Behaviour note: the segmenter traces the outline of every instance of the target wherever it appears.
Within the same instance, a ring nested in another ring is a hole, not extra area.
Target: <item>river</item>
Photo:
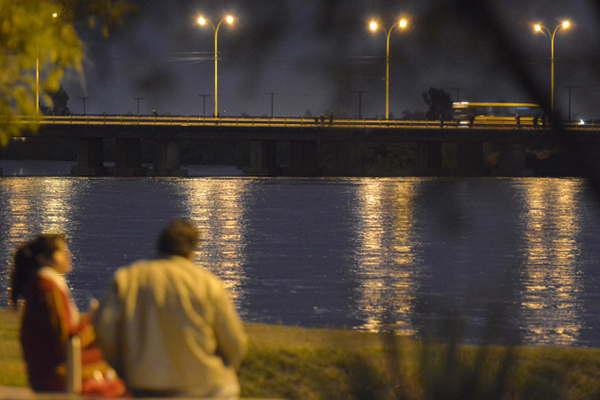
[[[464,341],[478,342],[492,328],[495,342],[516,341],[526,344],[600,346],[600,245],[600,202],[581,179],[430,179],[426,178],[362,179],[295,179],[247,177],[99,179],[59,177],[0,177],[0,229],[1,301],[5,306],[8,269],[15,246],[38,232],[65,232],[74,256],[74,270],[68,279],[78,303],[83,309],[92,297],[101,298],[114,270],[139,258],[153,257],[158,231],[175,216],[193,219],[203,236],[195,261],[224,279],[243,318],[247,321],[377,331],[390,327],[402,333],[418,335],[442,334],[452,319],[464,323]]]

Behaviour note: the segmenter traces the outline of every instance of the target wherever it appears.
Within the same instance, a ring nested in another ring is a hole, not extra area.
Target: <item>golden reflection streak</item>
[[[25,178],[18,178],[5,181],[5,187],[7,195],[8,217],[7,223],[8,229],[8,245],[13,247],[33,236],[40,233],[59,233],[64,232],[70,221],[71,207],[71,201],[73,190],[73,182],[68,179],[61,179],[51,178],[41,179],[37,178],[33,180]]]
[[[72,179],[56,178],[48,178],[37,181],[40,199],[40,226],[41,232],[48,233],[67,233],[66,229],[72,222],[71,218],[72,206],[72,196],[74,189],[74,182]]]
[[[33,235],[34,229],[30,218],[33,211],[33,205],[31,201],[31,190],[32,192],[31,182],[27,179],[9,179],[2,182],[5,192],[7,196],[6,201],[7,210],[6,215],[6,222],[7,242],[11,253],[17,245]]]
[[[242,285],[246,278],[243,269],[245,262],[245,244],[244,225],[245,205],[243,199],[248,183],[242,179],[233,181],[222,179],[213,180],[209,179],[192,179],[181,181],[186,198],[189,218],[194,222],[201,234],[201,242],[196,257],[196,262],[200,265],[205,267],[222,278],[234,301],[238,304],[243,296]]]
[[[9,263],[17,246],[36,235],[42,233],[60,233],[65,232],[71,221],[71,200],[73,189],[73,181],[66,179],[48,178],[44,179],[15,178],[2,181],[7,198],[5,203],[7,207],[6,218],[7,247],[9,251]],[[2,279],[7,279],[8,268],[4,268]]]
[[[581,189],[581,182],[554,179],[534,180],[527,184],[525,196],[527,206],[526,263],[522,302],[522,309],[525,315],[524,322],[528,339],[538,342],[559,342],[566,345],[575,342],[581,328],[580,316],[577,308],[578,294],[582,289],[582,283],[576,271],[577,237],[580,227],[577,211],[578,207],[577,196]]]
[[[417,181],[405,181],[394,183],[378,180],[360,184],[358,213],[360,221],[359,227],[360,257],[359,261],[358,280],[360,282],[358,307],[365,322],[357,329],[372,331],[380,331],[386,323],[386,314],[390,313],[394,320],[393,329],[402,334],[414,334],[415,330],[411,322],[415,293],[415,275],[413,265],[415,259],[413,239],[414,215],[414,199]]]

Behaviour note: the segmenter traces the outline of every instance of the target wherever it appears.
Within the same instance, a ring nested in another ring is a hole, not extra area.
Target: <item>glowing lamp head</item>
[[[569,30],[572,26],[572,24],[570,20],[564,20],[561,22],[561,26],[563,30]]]
[[[199,26],[203,27],[207,25],[208,24],[208,20],[203,16],[201,15],[202,16],[198,16],[196,21]]]
[[[368,26],[369,30],[374,33],[375,31],[376,33],[379,29],[379,23],[375,20],[370,20]]]
[[[409,24],[409,20],[406,18],[402,18],[398,21],[398,25],[399,29],[404,30],[405,30],[408,28]]]
[[[225,21],[228,25],[232,25],[234,24],[236,20],[234,16],[232,15],[228,15],[225,17]]]
[[[543,27],[542,24],[538,23],[537,23],[533,25],[533,29],[535,33],[541,33],[543,31]]]
[[[57,12],[53,12],[52,14],[52,18],[55,19],[57,19],[59,17],[59,13]]]

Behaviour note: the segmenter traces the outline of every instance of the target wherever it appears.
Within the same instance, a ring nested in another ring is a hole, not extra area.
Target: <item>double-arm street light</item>
[[[219,104],[218,100],[219,96],[219,90],[218,67],[219,56],[218,37],[221,26],[225,23],[230,26],[231,26],[236,22],[236,18],[232,15],[229,14],[225,16],[215,25],[212,22],[202,15],[198,16],[196,21],[198,25],[202,27],[211,26],[214,32],[214,117],[217,118],[219,117]]]
[[[390,72],[391,64],[390,60],[391,36],[392,32],[396,29],[403,31],[409,28],[409,19],[402,17],[396,22],[387,30],[386,45],[386,92],[385,107],[386,105],[385,116],[386,120],[389,120],[390,98]],[[380,23],[377,20],[373,19],[369,21],[368,27],[371,32],[374,33],[378,32],[382,27]]]
[[[551,110],[554,114],[555,108],[555,40],[557,35],[559,31],[566,31],[572,28],[572,22],[569,20],[564,20],[557,25],[552,31],[547,28],[541,23],[534,23],[533,28],[534,32],[538,34],[544,34],[550,39],[551,55],[550,91],[551,105]]]

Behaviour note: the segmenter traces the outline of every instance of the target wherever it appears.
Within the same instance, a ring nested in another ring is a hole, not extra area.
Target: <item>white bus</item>
[[[453,107],[454,119],[461,125],[534,125],[542,122],[543,114],[543,110],[540,105],[533,103],[485,102],[454,102]]]

